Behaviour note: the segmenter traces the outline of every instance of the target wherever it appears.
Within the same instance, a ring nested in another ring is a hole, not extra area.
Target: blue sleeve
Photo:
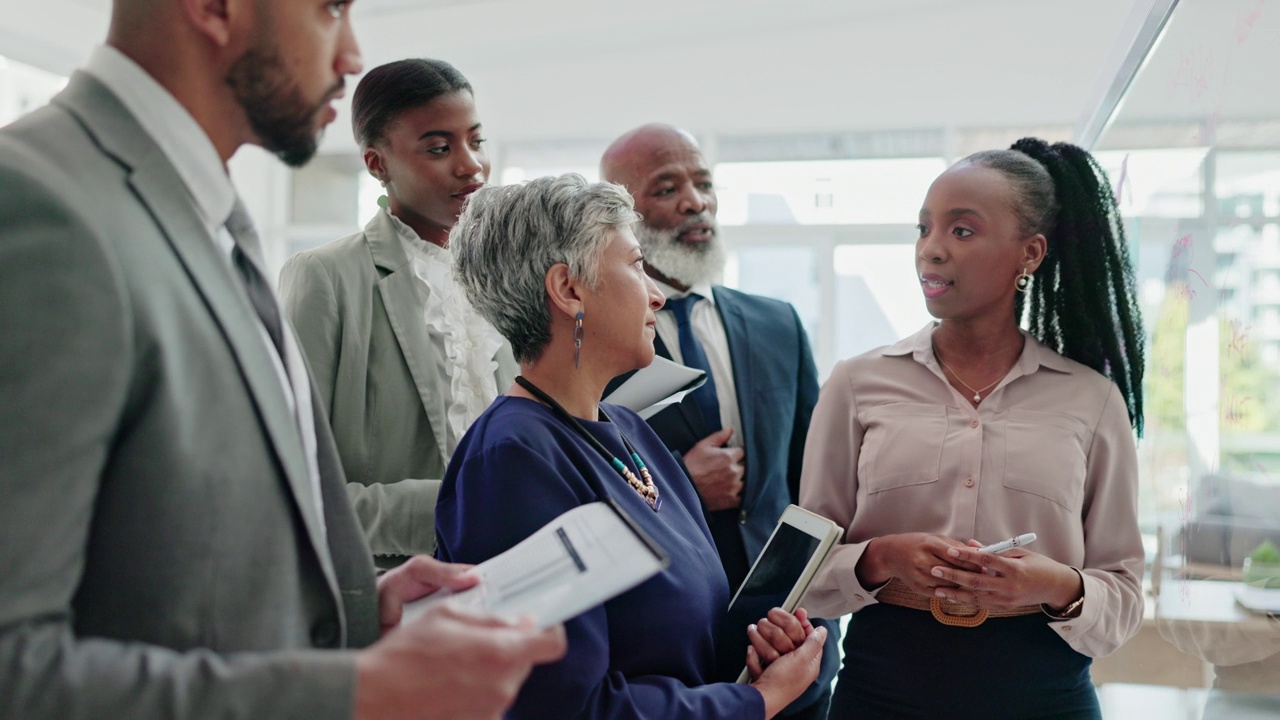
[[[563,660],[534,668],[507,717],[516,720],[543,718],[639,719],[692,720],[723,718],[764,718],[763,697],[751,686],[721,683],[691,688],[671,676],[626,677],[611,667],[611,656],[628,653],[628,647],[611,648],[609,603],[605,603],[565,623],[569,651]],[[573,458],[558,449],[548,450],[507,441],[477,451],[451,466],[437,509],[440,558],[454,562],[480,562],[506,550],[567,510],[600,499],[582,473],[592,471],[585,458]],[[679,598],[671,598],[669,603],[653,607],[653,613],[679,612]],[[650,617],[614,618],[619,623],[648,623]],[[654,642],[663,642],[659,628],[651,636]]]

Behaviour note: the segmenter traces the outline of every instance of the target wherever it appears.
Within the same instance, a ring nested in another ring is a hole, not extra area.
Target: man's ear
[[[583,304],[577,281],[570,277],[568,266],[564,263],[553,264],[548,270],[544,282],[550,305],[553,311],[557,310],[572,318],[583,311]]]
[[[183,14],[199,34],[207,38],[218,48],[225,48],[231,44],[234,34],[232,30],[232,19],[240,12],[249,12],[247,3],[236,0],[180,0]]]

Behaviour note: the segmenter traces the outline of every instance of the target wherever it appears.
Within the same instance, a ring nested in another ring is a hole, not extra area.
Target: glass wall
[[[1280,8],[1261,0],[1180,0],[1094,148],[1116,188],[1134,258],[1147,331],[1146,436],[1140,444],[1141,513],[1152,556],[1148,617],[1141,636],[1105,665],[1107,680],[1189,688],[1209,685],[1210,691],[1186,691],[1186,717],[1280,717],[1280,553],[1274,549],[1280,542],[1280,96],[1273,92],[1271,75],[1280,63]]]

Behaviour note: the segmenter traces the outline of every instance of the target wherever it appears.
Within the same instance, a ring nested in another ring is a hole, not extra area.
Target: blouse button
[[[855,600],[859,602],[863,602],[864,598],[861,594],[855,594]]]
[[[979,421],[975,419],[971,421],[970,426],[972,428],[977,428],[979,425]]]
[[[974,487],[974,479],[970,476],[965,479],[964,483],[966,487]]]
[[[1071,625],[1067,625],[1063,627],[1064,632],[1065,631],[1070,631],[1072,630],[1072,626]]]

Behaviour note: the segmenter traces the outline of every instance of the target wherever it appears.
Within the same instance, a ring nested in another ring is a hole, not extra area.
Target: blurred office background
[[[1244,560],[1267,540],[1280,545],[1280,89],[1280,2],[1273,0],[660,0],[357,0],[351,13],[368,67],[415,54],[449,60],[472,81],[497,183],[573,170],[595,179],[598,156],[613,137],[645,121],[678,123],[697,135],[716,174],[723,232],[732,250],[725,284],[792,301],[808,328],[823,378],[837,360],[905,337],[928,321],[912,269],[916,211],[932,178],[958,158],[1029,135],[1077,142],[1095,151],[1120,195],[1147,328],[1147,436],[1139,445],[1141,514],[1149,555],[1147,622],[1134,642],[1094,666],[1107,718],[1280,717],[1280,626],[1277,599],[1245,584]],[[232,176],[259,223],[275,269],[292,253],[356,231],[375,211],[379,187],[363,170],[344,107],[311,165],[293,172],[253,147],[232,160]],[[10,1],[0,16],[0,126],[47,101],[105,34],[110,0]]]

